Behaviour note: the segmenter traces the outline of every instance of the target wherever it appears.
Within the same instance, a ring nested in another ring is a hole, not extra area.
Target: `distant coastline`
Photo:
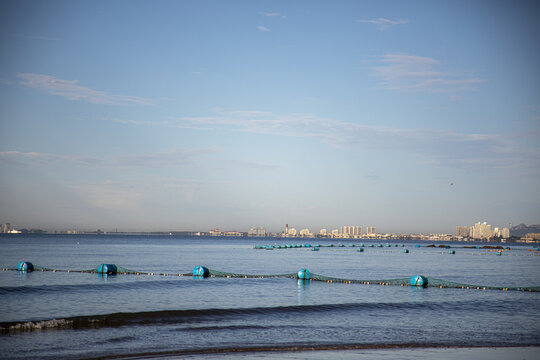
[[[30,231],[23,229],[16,233],[0,233],[0,236],[17,236],[32,235],[37,236],[44,235],[49,236],[53,235],[64,236],[89,235],[98,236],[162,236],[202,238],[206,237],[227,239],[236,238],[257,239],[270,238],[276,241],[309,240],[344,241],[368,241],[372,240],[387,241],[400,240],[434,242],[456,242],[479,243],[540,243],[540,239],[514,236],[506,239],[500,238],[482,239],[464,238],[459,236],[448,234],[372,234],[368,236],[344,237],[327,237],[318,235],[314,236],[284,236],[278,233],[269,233],[264,236],[250,236],[247,232],[243,233],[239,232],[234,235],[213,235],[208,232],[182,231],[125,232],[115,231],[110,232],[102,231],[56,231],[34,230]]]

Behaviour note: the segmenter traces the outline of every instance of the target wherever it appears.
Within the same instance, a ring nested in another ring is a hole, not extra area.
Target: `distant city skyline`
[[[508,228],[510,223],[540,223],[540,48],[537,37],[540,32],[538,1],[332,1],[140,1],[7,0],[0,2],[1,44],[0,71],[0,220],[21,228],[62,229],[121,229],[125,231],[191,230],[220,228],[234,230],[262,226],[276,231],[288,223],[299,229],[338,229],[342,226],[373,226],[387,233],[454,233],[457,226],[472,225],[471,218]]]
[[[281,229],[268,229],[264,226],[255,226],[248,229],[244,228],[232,228],[228,227],[224,228],[196,229],[185,230],[171,229],[165,229],[153,230],[157,232],[182,232],[205,233],[212,235],[221,235],[226,234],[231,235],[238,234],[236,235],[246,234],[249,236],[265,236],[271,234],[281,234],[283,237],[289,235],[294,237],[298,236],[303,237],[325,236],[334,237],[360,237],[369,235],[396,234],[412,235],[417,234],[452,234],[438,231],[426,233],[417,231],[413,232],[402,232],[398,231],[390,232],[383,231],[377,232],[377,228],[374,226],[345,225],[338,228],[329,228],[321,227],[315,228],[295,227],[285,223],[285,227]],[[455,236],[468,237],[476,239],[487,239],[493,237],[500,237],[507,238],[511,235],[509,227],[500,226],[493,226],[485,222],[477,222],[473,225],[469,226],[463,226],[459,225],[455,227]],[[51,229],[44,230],[50,232],[58,232],[72,234],[91,232],[103,232],[107,233],[124,232],[139,232],[115,228],[113,229],[105,229],[101,227],[97,227],[93,229],[87,228],[73,228]],[[0,223],[0,233],[21,233],[21,229],[28,231],[42,231],[45,229],[38,229],[34,227],[18,227],[8,223]]]

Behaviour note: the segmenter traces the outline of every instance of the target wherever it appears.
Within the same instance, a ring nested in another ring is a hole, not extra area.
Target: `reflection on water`
[[[298,279],[297,281],[298,305],[305,305],[309,304],[309,293],[310,285],[311,281],[302,280]]]

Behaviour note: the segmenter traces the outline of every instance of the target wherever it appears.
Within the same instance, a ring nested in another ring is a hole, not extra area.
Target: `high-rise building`
[[[347,237],[345,236],[356,237],[362,235],[362,227],[360,226],[342,226],[341,231],[342,236]]]
[[[263,227],[253,227],[255,228],[251,228],[248,232],[248,236],[257,237],[262,237],[266,236],[266,229]]]
[[[367,234],[370,235],[376,234],[376,227],[370,226],[368,227],[367,228]]]
[[[475,226],[470,227],[469,232],[469,236],[474,239],[489,239],[493,237],[494,233],[492,229],[491,230],[491,225],[489,225],[485,222],[481,223],[479,222],[474,225]]]
[[[306,228],[301,230],[300,229],[299,235],[303,237],[313,237],[313,234],[309,231],[310,230]]]
[[[5,223],[2,227],[2,233],[8,233],[12,230],[11,225],[11,223]]]
[[[286,236],[296,236],[297,234],[297,230],[294,228],[288,228],[287,226],[287,231]]]
[[[467,226],[457,226],[456,229],[456,235],[459,236],[464,237],[468,237],[469,233],[469,230]]]

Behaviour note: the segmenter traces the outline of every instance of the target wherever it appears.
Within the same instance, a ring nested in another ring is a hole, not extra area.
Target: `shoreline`
[[[433,359],[433,358],[450,360],[467,358],[492,360],[507,359],[533,360],[538,358],[540,354],[540,344],[530,345],[486,346],[435,344],[411,343],[407,344],[354,344],[332,345],[292,345],[220,348],[210,348],[186,350],[177,350],[108,355],[85,358],[85,360],[140,359],[179,359],[202,358],[208,359],[217,358],[244,358],[253,356],[259,359],[326,359],[335,357],[339,353],[339,358],[366,359],[375,357],[381,359],[394,359],[396,354],[401,359]]]

